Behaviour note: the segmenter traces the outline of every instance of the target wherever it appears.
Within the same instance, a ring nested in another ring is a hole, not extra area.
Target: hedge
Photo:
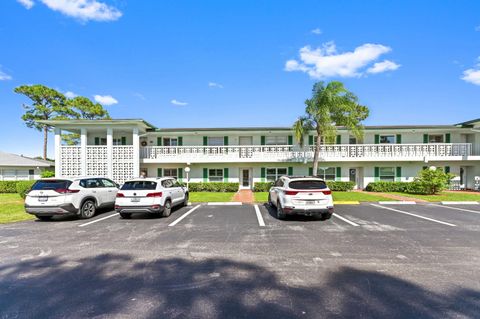
[[[327,181],[327,185],[331,191],[350,191],[354,189],[355,183],[353,182],[333,181]]]
[[[405,192],[410,183],[411,182],[374,182],[368,184],[365,190],[369,192]]]
[[[27,197],[26,196],[26,195],[31,188],[35,182],[36,181],[18,181],[16,185],[16,192],[23,198]]]
[[[200,183],[194,182],[196,183],[189,183],[189,191],[192,192],[237,192],[239,188],[239,183],[232,183],[216,182]]]
[[[273,183],[274,182],[255,182],[253,190],[255,192],[268,192],[271,187],[272,187]]]
[[[0,181],[0,193],[16,193],[16,186],[18,182],[16,181]]]

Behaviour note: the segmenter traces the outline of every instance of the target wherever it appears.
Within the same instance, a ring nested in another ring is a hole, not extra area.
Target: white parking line
[[[442,224],[449,226],[455,227],[457,225],[438,220],[426,217],[412,213],[392,208],[374,204],[370,204],[373,206],[379,208],[381,208],[392,211],[408,215],[423,219]]]
[[[84,224],[79,225],[79,227],[83,227],[106,219],[119,215],[119,213],[116,213],[112,214],[108,216],[101,218],[88,222]]]
[[[469,212],[473,213],[480,214],[480,211],[478,211],[466,209],[455,207],[448,206],[444,205],[430,204],[430,206],[435,206],[445,208],[449,208],[455,210]]]
[[[254,205],[255,210],[258,221],[260,227],[265,227],[265,223],[260,211],[258,205]]]
[[[335,213],[333,213],[333,216],[339,219],[340,219],[345,222],[353,226],[359,226],[359,225],[339,215]]]
[[[202,205],[198,205],[188,211],[180,217],[170,224],[167,226],[174,226],[179,223],[179,222],[185,218],[194,211]]]

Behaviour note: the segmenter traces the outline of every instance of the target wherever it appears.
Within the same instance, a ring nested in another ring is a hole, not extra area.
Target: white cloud
[[[374,73],[372,74],[380,73],[388,71],[393,71],[399,68],[401,65],[398,64],[392,61],[386,60],[384,61],[375,63],[373,66],[367,69],[367,73]]]
[[[63,94],[66,96],[66,97],[71,99],[76,97],[79,96],[75,93],[71,91],[68,91]]]
[[[223,86],[224,85],[217,83],[213,82],[209,82],[208,85],[209,87],[216,88],[221,88],[222,90]]]
[[[94,95],[94,100],[100,104],[108,106],[113,105],[118,103],[118,101],[110,95],[103,95],[105,96],[98,95]]]
[[[84,21],[92,20],[97,21],[113,21],[118,19],[122,16],[122,12],[116,8],[95,0],[39,0],[42,2],[48,7],[65,15]]]
[[[175,99],[171,100],[171,103],[178,106],[185,106],[189,104],[186,102],[182,102]]]
[[[478,68],[474,68],[468,69],[463,72],[463,76],[461,79],[465,81],[476,85],[480,85],[480,67]]]
[[[322,34],[322,30],[318,28],[311,30],[311,33],[318,35]]]
[[[356,48],[352,51],[342,53],[338,53],[334,41],[323,44],[320,48],[313,49],[309,46],[305,46],[299,50],[300,57],[299,61],[293,59],[286,62],[285,67],[285,71],[300,71],[308,74],[311,78],[318,79],[333,77],[359,77],[365,72],[365,68],[381,56],[391,51],[390,47],[379,44],[366,43]]]
[[[19,3],[27,9],[31,9],[34,5],[35,4],[33,0],[17,0],[18,4]]]
[[[0,81],[2,81],[11,80],[12,78],[12,77],[4,72],[0,69]]]
[[[134,96],[144,101],[146,101],[146,98],[143,94],[136,92],[132,94],[134,95]]]

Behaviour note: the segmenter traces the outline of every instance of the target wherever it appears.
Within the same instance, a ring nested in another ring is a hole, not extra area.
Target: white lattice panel
[[[113,176],[114,181],[118,183],[122,183],[125,181],[134,177],[134,153],[133,146],[113,146],[112,162]],[[136,156],[140,156],[137,153]]]
[[[87,175],[92,176],[108,176],[108,167],[107,146],[87,146]]]
[[[81,148],[77,146],[61,146],[61,153],[60,157],[61,161],[60,168],[61,166],[61,176],[66,177],[75,177],[81,175]]]

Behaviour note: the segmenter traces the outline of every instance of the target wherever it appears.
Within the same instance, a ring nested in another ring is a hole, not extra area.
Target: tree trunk
[[[43,128],[44,132],[44,138],[43,153],[43,157],[45,161],[47,158],[47,151],[48,135],[48,127],[46,126]]]
[[[317,140],[315,144],[314,156],[313,163],[313,176],[316,176],[318,172],[318,163],[319,153],[321,142],[321,133],[319,132],[317,132]]]

